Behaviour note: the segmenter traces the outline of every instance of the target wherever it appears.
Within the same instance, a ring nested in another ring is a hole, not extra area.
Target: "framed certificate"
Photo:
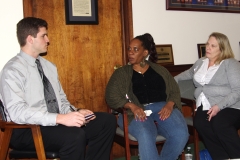
[[[157,57],[158,60],[157,61],[158,64],[165,65],[174,65],[173,53],[172,46],[171,44],[166,44],[164,45],[156,45]]]
[[[98,24],[98,0],[65,0],[65,10],[66,24],[69,25],[73,24],[71,25],[86,24]]]

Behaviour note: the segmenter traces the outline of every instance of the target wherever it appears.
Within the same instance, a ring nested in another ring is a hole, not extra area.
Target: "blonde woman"
[[[240,76],[240,64],[235,58],[227,36],[221,33],[214,32],[210,35],[206,44],[206,56],[196,61],[194,65],[188,70],[174,77],[176,81],[189,79],[193,79],[194,84],[196,88],[194,95],[196,99],[197,107],[196,115],[194,119],[194,127],[196,128],[211,156],[215,160],[240,158],[240,140],[237,131],[240,127],[240,82],[239,84]]]

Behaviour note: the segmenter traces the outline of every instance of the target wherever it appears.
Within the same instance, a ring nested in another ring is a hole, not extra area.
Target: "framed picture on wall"
[[[66,23],[67,25],[72,24],[72,25],[87,24],[98,24],[98,0],[65,0],[65,11]]]
[[[240,1],[238,0],[166,0],[166,9],[169,10],[179,10],[192,11],[196,11],[213,12],[221,12],[236,13],[240,13]]]
[[[172,46],[171,44],[166,44],[162,45],[156,45],[157,57],[158,58],[157,63],[163,65],[174,65],[173,53]]]
[[[199,58],[204,57],[206,53],[206,44],[204,43],[200,44],[197,44],[198,52],[198,54]]]

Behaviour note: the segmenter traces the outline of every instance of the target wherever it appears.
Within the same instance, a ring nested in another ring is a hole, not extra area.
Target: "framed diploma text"
[[[87,24],[98,24],[98,0],[65,0],[65,11],[66,23],[67,25]]]

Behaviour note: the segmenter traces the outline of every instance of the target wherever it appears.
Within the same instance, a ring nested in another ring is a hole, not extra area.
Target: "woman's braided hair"
[[[141,41],[142,43],[142,47],[143,45],[144,49],[147,49],[149,53],[149,57],[148,60],[155,63],[157,62],[157,54],[154,40],[152,36],[150,35],[152,34],[146,33],[145,34],[134,37],[136,38],[133,39],[137,39]]]

